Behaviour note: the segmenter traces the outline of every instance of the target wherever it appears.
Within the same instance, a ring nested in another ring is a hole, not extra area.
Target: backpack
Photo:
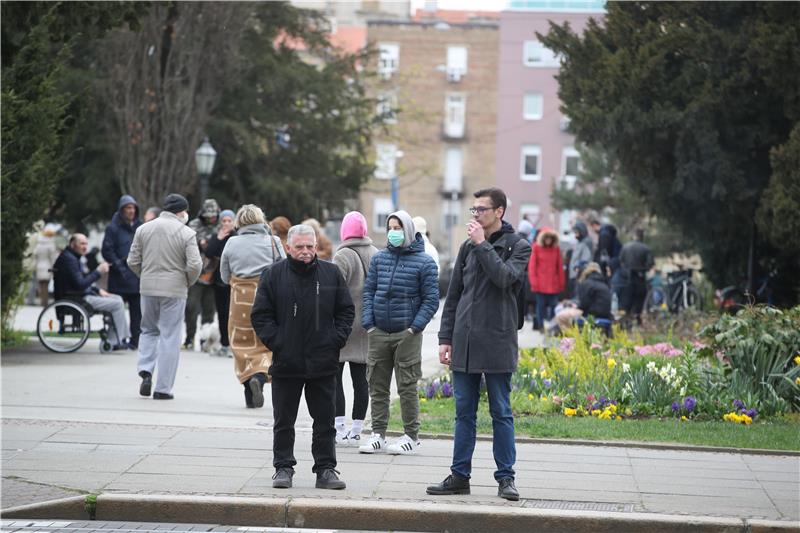
[[[517,307],[517,329],[520,330],[524,327],[525,321],[525,312],[526,302],[525,285],[524,281],[528,271],[528,263],[526,263],[523,273],[523,278],[515,282],[512,286],[512,291],[515,295]],[[500,256],[504,262],[510,258],[513,252],[513,248],[522,237],[516,233],[512,233],[508,239],[507,246],[504,247],[503,255]],[[462,271],[466,265],[466,261],[473,247],[469,247],[462,262]]]

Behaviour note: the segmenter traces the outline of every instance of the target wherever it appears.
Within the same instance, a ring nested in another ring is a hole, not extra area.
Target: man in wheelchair
[[[53,267],[54,275],[54,293],[56,300],[63,299],[72,299],[84,302],[94,310],[100,312],[107,312],[111,314],[114,325],[108,333],[108,339],[114,350],[131,349],[129,342],[130,333],[123,300],[120,296],[112,294],[93,285],[101,275],[109,271],[108,263],[101,263],[93,272],[85,273],[80,262],[81,257],[86,254],[88,247],[88,240],[86,236],[76,232],[70,238],[68,247],[59,255]]]

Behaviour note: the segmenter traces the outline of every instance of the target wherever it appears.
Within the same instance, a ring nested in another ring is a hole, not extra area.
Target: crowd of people
[[[95,310],[111,313],[114,325],[110,337],[114,349],[138,350],[139,395],[159,400],[171,400],[182,347],[193,347],[198,329],[218,328],[220,346],[211,354],[233,357],[234,375],[243,388],[245,407],[258,409],[265,404],[265,388],[269,383],[273,410],[274,488],[291,488],[294,469],[295,422],[302,393],[313,421],[311,447],[318,488],[341,489],[345,487],[336,470],[336,447],[355,446],[360,453],[415,454],[419,448],[420,417],[417,384],[421,377],[422,333],[439,309],[439,257],[428,236],[425,220],[399,209],[386,218],[386,244],[371,241],[365,216],[354,210],[343,217],[336,250],[315,219],[294,225],[282,215],[269,221],[261,209],[249,203],[235,211],[221,208],[214,199],[205,199],[196,218],[190,220],[188,200],[175,193],[166,196],[160,208],[149,208],[141,221],[136,200],[124,194],[105,233],[101,252],[105,261],[90,268],[85,259],[89,242],[84,234],[72,234],[68,246],[53,262],[57,298],[78,296]],[[639,239],[622,247],[614,227],[592,219],[574,224],[574,244],[566,245],[555,230],[522,222],[516,231],[504,218],[508,200],[502,190],[491,188],[475,192],[465,239],[455,260],[438,332],[440,361],[452,372],[456,410],[455,437],[450,476],[427,489],[428,494],[468,494],[476,432],[476,418],[482,383],[486,386],[493,421],[495,473],[500,498],[518,500],[514,479],[514,425],[510,402],[511,378],[518,361],[517,329],[524,325],[521,309],[531,310],[534,328],[563,327],[586,318],[611,319],[612,292],[626,312],[641,312],[646,271],[652,266],[652,253]],[[396,382],[404,435],[388,442],[391,379]],[[348,423],[343,376],[348,365],[354,396]],[[362,438],[367,410],[371,404],[372,425],[369,437]],[[107,273],[108,291],[98,288],[96,281]],[[52,257],[54,252],[45,240],[41,247]]]

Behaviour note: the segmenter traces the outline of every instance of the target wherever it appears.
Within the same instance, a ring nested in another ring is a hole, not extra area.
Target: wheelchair
[[[109,353],[114,349],[109,339],[109,332],[117,330],[110,312],[97,311],[81,298],[71,298],[67,297],[55,301],[43,309],[38,318],[36,331],[37,336],[44,347],[53,352],[60,353],[71,353],[81,348],[86,342],[90,336],[93,316],[100,315],[102,319],[102,325],[98,331],[101,340],[100,345],[100,353]]]

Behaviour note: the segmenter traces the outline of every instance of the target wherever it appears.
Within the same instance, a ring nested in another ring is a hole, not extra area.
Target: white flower
[[[680,390],[680,395],[683,396],[686,394],[686,387],[684,386],[682,386]]]
[[[629,373],[631,369],[630,365],[626,363],[623,363],[622,365],[622,369],[624,373]]]
[[[538,373],[539,372],[535,369],[532,369],[531,373],[534,378],[537,377]]]
[[[657,371],[656,367],[656,363],[653,361],[647,363],[646,368],[649,371],[653,373],[654,373]]]

